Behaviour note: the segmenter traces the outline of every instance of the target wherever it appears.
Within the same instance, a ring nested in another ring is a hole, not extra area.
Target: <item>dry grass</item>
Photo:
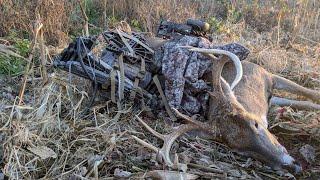
[[[0,139],[3,143],[0,147],[0,165],[2,173],[13,179],[59,178],[64,179],[76,178],[80,179],[113,177],[116,169],[132,172],[134,176],[139,176],[149,170],[166,168],[156,162],[156,156],[140,146],[129,136],[133,134],[156,145],[162,143],[150,134],[134,119],[134,115],[141,113],[137,110],[133,112],[126,111],[128,107],[119,111],[116,106],[102,97],[105,92],[101,92],[100,101],[91,109],[89,114],[82,113],[88,102],[90,94],[89,83],[75,76],[70,84],[67,74],[57,70],[47,84],[43,86],[41,81],[37,80],[28,82],[24,106],[18,106],[15,98],[18,94],[20,77],[6,79],[0,78],[1,95],[0,104]],[[257,63],[274,73],[279,74],[307,87],[320,90],[320,35],[316,31],[319,27],[319,1],[291,1],[287,4],[283,1],[275,1],[261,5],[258,0],[251,4],[240,1],[226,5],[217,1],[196,1],[178,0],[144,1],[108,0],[107,10],[109,19],[116,17],[130,22],[135,19],[139,21],[144,30],[154,31],[161,16],[178,21],[191,17],[202,18],[221,17],[225,20],[220,31],[212,33],[214,41],[218,44],[237,41],[249,47],[252,53],[249,57],[250,61]],[[178,152],[180,158],[183,162],[199,164],[211,168],[206,170],[190,167],[189,172],[200,175],[204,178],[252,178],[287,179],[290,175],[270,170],[257,161],[239,156],[220,143],[186,136],[179,139],[172,151]],[[297,111],[287,108],[272,107],[269,116],[271,129],[292,154],[302,162],[305,170],[298,178],[319,178],[320,168],[320,118],[320,112]],[[1,35],[7,35],[12,29],[28,33],[33,19],[38,11],[44,20],[46,31],[46,40],[52,44],[65,43],[68,34],[81,26],[73,20],[73,16],[79,16],[75,2],[71,1],[40,1],[39,5],[30,0],[20,4],[10,0],[0,0],[0,9],[6,7],[7,11],[0,11]],[[316,150],[316,161],[310,165],[300,156],[299,149],[306,144],[311,144]],[[141,114],[148,124],[161,132],[169,132],[171,127],[162,119],[153,119]],[[233,7],[243,14],[241,20],[232,23],[231,11]],[[102,12],[101,1],[91,1],[98,6],[97,11]],[[281,92],[277,92],[282,95],[297,98],[301,98]],[[103,18],[96,21],[102,22]]]
[[[91,28],[104,28],[104,23],[103,11],[106,10],[107,22],[109,26],[118,21],[123,20],[140,27],[144,31],[155,32],[160,19],[169,19],[174,21],[181,22],[188,18],[199,18],[208,20],[213,17],[219,20],[234,22],[245,20],[246,25],[254,29],[260,33],[272,30],[276,26],[280,25],[281,28],[277,30],[277,35],[283,31],[291,33],[293,41],[298,41],[302,40],[314,44],[320,41],[320,36],[318,32],[320,13],[320,2],[313,0],[295,0],[285,1],[281,0],[265,1],[256,0],[249,2],[245,0],[235,1],[204,0],[200,1],[190,0],[169,0],[151,1],[129,0],[106,0],[106,6],[104,9],[104,0],[85,0]],[[0,36],[5,36],[11,33],[11,31],[16,31],[21,35],[32,35],[31,30],[32,23],[38,13],[42,17],[45,26],[47,43],[55,45],[61,45],[68,39],[67,35],[80,35],[82,18],[77,0],[68,1],[64,0],[52,1],[39,1],[25,0],[27,1],[0,0],[0,13],[1,19]],[[279,41],[279,36],[277,42]]]

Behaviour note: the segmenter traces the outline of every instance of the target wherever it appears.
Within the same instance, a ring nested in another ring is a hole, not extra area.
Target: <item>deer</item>
[[[187,46],[182,48],[186,48],[190,51],[201,53],[212,59],[212,67],[211,76],[206,77],[211,83],[213,91],[208,92],[210,96],[209,109],[207,115],[207,123],[198,121],[193,118],[180,113],[177,109],[173,109],[176,115],[184,120],[186,123],[179,126],[171,133],[166,135],[161,134],[155,131],[140,118],[136,115],[136,119],[149,131],[154,135],[164,141],[163,146],[158,148],[135,136],[132,136],[137,142],[159,154],[165,164],[172,168],[186,170],[186,165],[179,163],[176,156],[174,163],[170,158],[170,150],[173,143],[178,137],[189,131],[197,130],[212,135],[216,132],[230,148],[242,155],[252,157],[263,162],[267,165],[276,170],[285,169],[299,173],[302,171],[301,165],[289,154],[285,147],[281,145],[275,136],[268,129],[268,124],[267,115],[270,105],[289,106],[300,109],[311,109],[320,110],[320,105],[307,101],[299,101],[273,96],[274,89],[283,90],[303,96],[317,102],[320,102],[320,92],[315,90],[308,89],[280,76],[271,73],[267,71],[262,67],[256,64],[246,61],[240,61],[236,55],[227,51],[215,49],[206,49]],[[155,43],[159,46],[163,41]]]

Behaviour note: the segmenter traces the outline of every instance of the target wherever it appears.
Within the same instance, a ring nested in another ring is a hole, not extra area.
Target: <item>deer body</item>
[[[320,105],[312,103],[308,101],[298,101],[286,99],[284,98],[274,97],[273,94],[274,89],[284,90],[295,94],[303,96],[312,100],[316,102],[320,100],[320,92],[303,87],[291,81],[279,76],[273,74],[267,71],[259,65],[246,61],[242,61],[243,73],[242,79],[233,91],[238,100],[247,111],[261,117],[267,125],[267,120],[266,118],[270,105],[291,106],[295,108],[302,109],[311,109],[320,110]],[[230,63],[226,63],[222,72],[222,77],[229,83],[231,83],[236,75],[234,66]]]
[[[259,159],[275,169],[287,168],[297,172],[302,171],[301,167],[287,151],[278,141],[276,137],[269,132],[268,127],[267,115],[270,104],[284,105],[288,105],[299,108],[310,109],[320,109],[320,105],[305,101],[296,101],[283,98],[273,97],[273,90],[278,89],[285,90],[289,92],[304,96],[314,101],[320,101],[320,92],[305,88],[291,81],[276,75],[270,73],[256,64],[245,61],[240,62],[239,58],[230,52],[213,49],[194,48],[189,46],[181,47],[182,48],[187,48],[191,51],[202,53],[212,59],[212,68],[211,75],[204,78],[211,83],[213,91],[209,92],[210,96],[210,106],[207,114],[207,123],[212,124],[219,130],[219,134],[226,143],[233,149],[239,153]],[[211,132],[213,126],[207,126],[184,115],[175,110],[176,114],[187,121],[187,128],[183,125],[177,129],[173,136],[169,134],[167,137],[171,142],[176,139],[179,135],[191,130],[197,130]],[[165,146],[168,140],[160,136],[144,123],[143,124],[148,130],[165,141],[161,151],[166,152],[164,156],[168,165],[172,166],[174,165],[168,156],[170,150],[170,146]],[[140,143],[156,152],[160,150],[135,137]],[[155,47],[161,46],[163,42],[156,43]],[[220,55],[218,59],[213,55]]]
[[[278,89],[285,90],[289,92],[304,96],[315,101],[320,101],[320,92],[308,89],[282,77],[270,73],[260,66],[250,62],[242,61],[243,75],[241,80],[233,90],[228,92],[227,88],[222,88],[228,94],[228,103],[216,101],[216,96],[212,98],[210,105],[208,120],[216,121],[216,125],[220,131],[223,139],[225,139],[232,148],[243,154],[254,157],[263,161],[272,167],[276,169],[285,167],[293,170],[297,172],[301,170],[300,166],[296,163],[294,159],[289,155],[287,151],[268,130],[268,124],[267,115],[270,104],[283,105],[292,105],[293,107],[307,109],[320,109],[320,105],[305,101],[296,101],[283,98],[273,97],[273,93],[274,89]],[[229,85],[236,76],[234,65],[230,63],[226,63],[222,70],[221,75]],[[227,104],[227,107],[220,105]]]

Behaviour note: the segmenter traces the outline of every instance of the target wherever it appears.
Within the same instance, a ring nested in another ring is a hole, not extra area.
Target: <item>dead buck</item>
[[[234,150],[241,154],[255,158],[262,161],[274,169],[289,169],[299,173],[302,170],[300,165],[290,156],[285,147],[280,144],[275,136],[269,132],[268,128],[267,115],[270,104],[292,106],[296,108],[313,109],[320,109],[320,105],[305,101],[296,101],[278,97],[273,97],[273,89],[280,89],[303,96],[315,101],[320,101],[320,92],[305,88],[291,81],[276,75],[270,73],[258,65],[246,61],[240,62],[238,57],[228,51],[213,49],[205,49],[186,47],[191,51],[200,52],[212,58],[213,66],[212,76],[208,78],[212,83],[213,91],[209,92],[210,96],[210,106],[207,119],[212,125],[211,127],[184,115],[175,110],[176,114],[188,122],[180,126],[170,134],[166,135],[162,135],[155,131],[139,118],[136,118],[153,134],[164,141],[163,147],[159,149],[152,145],[145,142],[137,137],[133,136],[139,143],[159,154],[168,166],[181,169],[184,166],[176,161],[172,162],[169,156],[170,149],[173,143],[178,137],[186,132],[193,130],[198,130],[211,132],[215,125],[221,138]],[[228,59],[232,60],[233,64],[227,63]],[[218,58],[213,55],[220,55]]]

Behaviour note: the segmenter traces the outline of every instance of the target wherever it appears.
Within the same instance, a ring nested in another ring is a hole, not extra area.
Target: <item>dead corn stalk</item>
[[[19,101],[18,105],[21,105],[23,101],[23,98],[26,86],[26,83],[30,72],[30,68],[32,63],[33,57],[38,39],[39,33],[43,27],[43,22],[42,24],[40,16],[39,14],[36,20],[33,24],[33,40],[31,46],[31,51],[28,58],[28,63],[25,70],[24,75],[22,86],[20,89],[19,96]],[[45,67],[45,54],[43,42],[43,31],[40,36],[42,36],[40,42],[41,54],[41,58],[44,58],[41,60],[41,64]],[[43,73],[44,71],[46,72],[46,68],[42,69]],[[43,76],[43,78],[47,78],[47,72],[46,74],[45,72],[46,77]]]
[[[47,59],[46,52],[44,42],[44,32],[42,27],[40,30],[39,28],[39,43],[40,49],[41,65],[41,74],[43,79],[43,83],[46,83],[48,80],[47,68],[46,67],[47,61],[46,57]]]

